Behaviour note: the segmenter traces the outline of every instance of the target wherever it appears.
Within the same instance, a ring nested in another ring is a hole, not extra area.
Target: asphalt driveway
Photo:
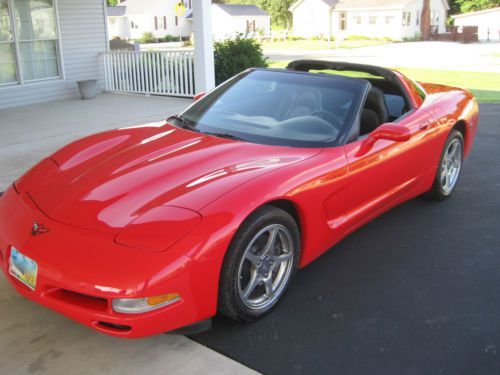
[[[216,318],[213,330],[191,338],[258,371],[269,374],[500,374],[500,203],[500,105],[485,104],[480,106],[481,114],[480,128],[472,154],[465,164],[459,188],[451,199],[438,203],[418,198],[401,205],[358,230],[298,274],[285,299],[270,315],[253,324],[237,324],[223,317]]]

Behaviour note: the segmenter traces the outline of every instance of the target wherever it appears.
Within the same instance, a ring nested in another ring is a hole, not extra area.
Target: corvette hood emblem
[[[50,230],[47,228],[42,224],[40,224],[35,221],[33,225],[31,230],[31,234],[34,236],[41,234],[47,233]]]

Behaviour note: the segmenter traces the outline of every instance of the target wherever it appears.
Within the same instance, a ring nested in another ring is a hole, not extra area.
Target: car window
[[[361,104],[364,93],[370,85],[367,81],[360,79],[275,70],[251,70],[240,75],[222,85],[205,97],[188,108],[181,116],[196,131],[218,135],[229,136],[251,142],[267,144],[300,147],[322,147],[338,144],[342,135],[352,124]]]

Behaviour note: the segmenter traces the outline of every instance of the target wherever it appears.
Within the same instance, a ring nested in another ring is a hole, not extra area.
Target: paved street
[[[336,60],[392,67],[414,67],[430,69],[442,69],[500,73],[500,43],[487,43],[465,44],[446,42],[414,42],[410,43],[394,43],[385,45],[351,49],[308,51],[284,50],[264,50],[270,61],[276,61],[302,59],[319,59]]]

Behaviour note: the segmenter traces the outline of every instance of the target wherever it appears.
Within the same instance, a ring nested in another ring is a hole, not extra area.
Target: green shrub
[[[162,38],[163,43],[164,42],[167,42],[178,41],[178,38],[176,38],[172,35],[168,34],[166,35]]]
[[[142,35],[141,40],[140,38],[141,43],[155,43],[156,41],[156,39],[153,33],[151,32],[144,32]]]
[[[228,39],[214,43],[214,55],[216,83],[219,84],[250,67],[267,67],[267,61],[263,54],[261,44],[253,39],[245,39],[242,34],[238,34],[235,39]]]

